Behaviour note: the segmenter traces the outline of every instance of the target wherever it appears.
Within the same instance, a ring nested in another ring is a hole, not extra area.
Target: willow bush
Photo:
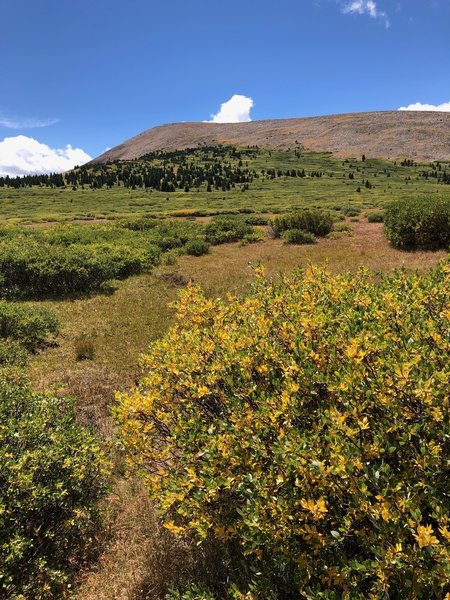
[[[402,250],[425,250],[448,249],[450,245],[450,199],[443,197],[430,197],[425,199],[415,198],[393,202],[387,206],[384,214],[385,234],[393,246]]]
[[[95,290],[108,280],[124,278],[142,271],[159,260],[159,249],[134,249],[127,246],[115,246],[111,244],[74,244],[67,246],[32,240],[26,240],[19,235],[16,239],[0,242],[0,278],[1,292],[4,297],[22,298],[26,297],[59,296]]]
[[[319,209],[309,208],[307,209],[302,209],[292,213],[275,217],[272,222],[272,228],[276,237],[280,237],[285,232],[291,230],[301,230],[317,236],[325,236],[332,230],[334,219],[330,212]]]
[[[449,412],[450,366],[450,261],[445,262],[425,276],[400,271],[380,280],[365,271],[335,276],[315,267],[272,281],[259,272],[255,290],[248,298],[209,299],[196,287],[187,288],[177,303],[177,322],[165,338],[155,343],[142,359],[144,375],[135,391],[118,396],[118,412],[123,438],[132,460],[137,463],[169,529],[181,535],[193,534],[201,540],[212,534],[242,551],[255,576],[234,595],[238,598],[393,598],[439,599],[450,593]]]
[[[42,308],[31,308],[18,303],[4,301],[0,300],[0,340],[9,342],[14,341],[21,345],[30,351],[34,351],[50,343],[58,333],[59,329],[59,324],[57,318],[50,312]]]
[[[74,570],[83,560],[92,542],[92,535],[95,530],[97,515],[96,502],[105,493],[106,463],[98,442],[91,433],[76,422],[73,402],[67,399],[55,398],[49,395],[33,393],[21,379],[10,382],[0,377],[0,598],[38,600],[62,598]]]

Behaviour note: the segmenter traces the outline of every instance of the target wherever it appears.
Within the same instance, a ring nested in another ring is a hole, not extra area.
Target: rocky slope
[[[436,112],[389,111],[385,112],[358,113],[305,118],[256,121],[245,123],[221,124],[199,122],[177,123],[154,127],[109,150],[93,161],[99,163],[120,159],[133,159],[152,151],[182,149],[204,145],[229,144],[240,146],[256,145],[269,149],[285,149],[301,145],[304,149],[314,151],[328,151],[340,157],[358,157],[363,154],[369,157],[397,158],[402,157],[418,160],[450,160],[450,113]]]

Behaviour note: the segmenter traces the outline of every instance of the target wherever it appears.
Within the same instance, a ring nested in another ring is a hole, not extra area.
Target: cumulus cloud
[[[55,124],[59,122],[59,119],[38,119],[32,118],[26,119],[10,118],[0,114],[0,125],[6,128],[18,130],[21,129],[25,129],[40,128],[50,126]]]
[[[367,15],[375,19],[379,19],[383,20],[387,28],[390,27],[390,22],[386,12],[379,10],[375,1],[373,0],[353,0],[349,2],[346,2],[341,11],[345,14],[352,14]]]
[[[435,105],[423,103],[418,102],[404,107],[401,107],[397,110],[408,111],[433,111],[446,112],[450,112],[450,101],[439,105]]]
[[[227,101],[221,104],[221,107],[218,113],[211,115],[211,120],[206,122],[221,123],[226,123],[247,122],[251,121],[250,111],[254,105],[253,98],[235,94]]]
[[[64,172],[78,165],[88,162],[91,158],[86,152],[78,148],[73,148],[69,145],[62,149],[51,148],[47,145],[40,142],[30,137],[20,135],[13,137],[9,137],[0,142],[0,176],[8,175],[13,176],[33,174],[40,174],[54,172]]]

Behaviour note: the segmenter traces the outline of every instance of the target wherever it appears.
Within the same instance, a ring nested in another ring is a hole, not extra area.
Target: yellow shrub
[[[209,534],[238,543],[250,563],[264,572],[265,590],[284,598],[439,598],[449,591],[450,565],[449,540],[450,521],[448,487],[450,355],[450,265],[447,260],[427,276],[399,272],[379,281],[369,273],[334,276],[313,266],[290,277],[272,281],[259,272],[254,292],[248,298],[208,299],[194,286],[183,293],[177,305],[177,322],[165,338],[154,344],[143,360],[144,375],[136,391],[118,396],[118,413],[124,440],[133,460],[139,464],[149,490],[158,502],[168,527],[175,532],[193,532],[201,538]]]

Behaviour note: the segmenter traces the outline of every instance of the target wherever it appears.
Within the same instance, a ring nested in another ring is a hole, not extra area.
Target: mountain
[[[256,145],[268,149],[286,149],[300,145],[307,151],[328,151],[340,157],[358,157],[364,154],[369,157],[392,158],[407,158],[426,161],[437,160],[450,160],[450,113],[438,112],[386,111],[288,119],[254,121],[246,123],[221,124],[200,122],[177,123],[159,126],[147,130],[100,155],[92,162],[96,163],[137,158],[152,151],[183,149],[206,145],[229,144],[243,147]]]

